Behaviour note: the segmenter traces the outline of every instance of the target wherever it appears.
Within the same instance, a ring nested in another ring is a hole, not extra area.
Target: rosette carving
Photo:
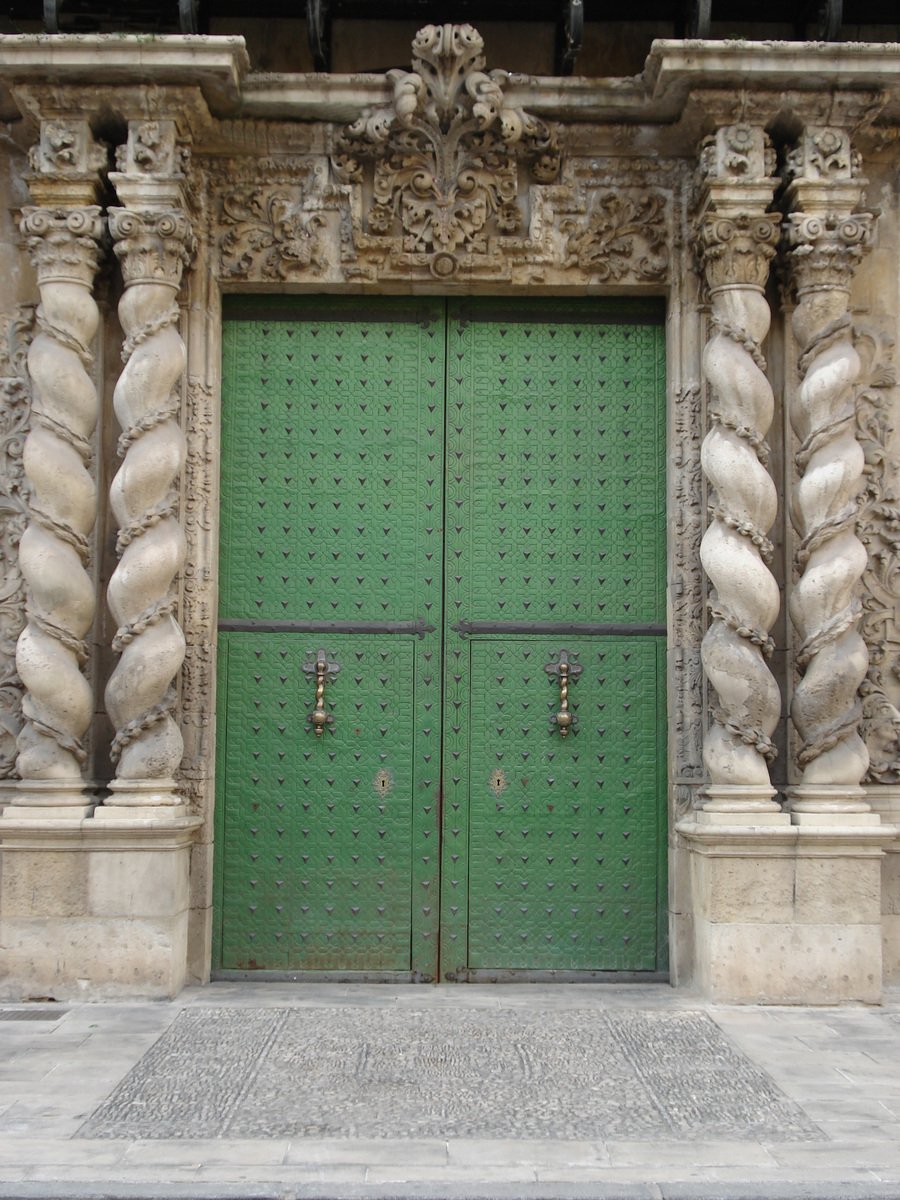
[[[116,731],[111,752],[117,767],[117,785],[126,789],[131,782],[156,790],[155,803],[174,803],[172,778],[182,756],[182,736],[173,717],[175,701],[173,681],[182,664],[186,642],[176,617],[174,582],[184,562],[185,538],[178,516],[176,484],[185,462],[185,439],[179,423],[180,403],[175,390],[185,365],[185,347],[178,329],[177,293],[192,250],[191,223],[180,209],[110,209],[110,227],[126,286],[118,311],[126,335],[123,350],[125,365],[115,389],[114,406],[122,431],[118,449],[124,460],[111,486],[111,505],[119,524],[117,551],[121,558],[109,584],[109,605],[118,626],[113,648],[121,654],[106,688],[106,703]]]
[[[27,592],[27,622],[19,638],[16,655],[18,671],[26,691],[23,703],[24,724],[18,738],[18,772],[24,781],[33,783],[54,804],[84,804],[82,774],[87,755],[83,740],[93,712],[92,690],[82,671],[89,655],[85,639],[95,615],[94,584],[88,572],[89,539],[96,517],[96,487],[89,469],[92,437],[98,417],[98,397],[90,373],[92,343],[100,317],[91,291],[98,264],[98,246],[103,228],[98,206],[89,207],[25,208],[21,226],[37,270],[40,299],[36,317],[37,333],[27,354],[32,393],[31,428],[24,445],[23,460],[29,494],[28,523],[19,546],[19,561]]]
[[[862,609],[858,584],[867,566],[867,552],[857,533],[860,494],[865,460],[856,432],[855,385],[860,369],[848,307],[851,278],[869,240],[873,218],[867,213],[844,215],[795,212],[789,216],[787,230],[788,261],[797,298],[792,327],[800,349],[801,382],[790,402],[790,420],[800,446],[795,457],[799,478],[793,490],[791,516],[799,540],[795,557],[796,578],[789,608],[799,639],[795,662],[802,673],[794,692],[790,715],[801,740],[798,753],[802,785],[845,788],[845,799],[796,799],[795,810],[866,811],[865,801],[853,796],[868,767],[868,752],[859,732],[862,713],[858,692],[868,670],[868,651],[859,631]]]
[[[701,560],[712,585],[709,605],[712,619],[702,643],[702,663],[719,700],[704,748],[704,759],[712,785],[769,786],[768,764],[776,752],[771,738],[780,716],[780,692],[767,661],[774,648],[769,632],[779,612],[779,588],[767,564],[773,554],[768,534],[777,512],[777,490],[767,470],[768,451],[765,439],[773,417],[774,401],[760,347],[770,325],[770,312],[763,290],[779,235],[779,221],[772,215],[706,218],[699,228],[699,250],[712,300],[711,336],[703,351],[703,370],[711,391],[710,426],[702,446],[701,463],[712,492],[711,520],[701,542]],[[740,802],[775,808],[770,799]]]

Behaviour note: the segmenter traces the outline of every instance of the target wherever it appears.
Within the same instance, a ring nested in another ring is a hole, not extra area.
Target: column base
[[[712,822],[734,824],[789,823],[776,798],[777,790],[769,785],[742,785],[709,783],[701,791],[701,796],[705,798],[702,808],[696,815],[702,814]]]
[[[785,789],[785,809],[792,814],[805,814],[836,815],[840,817],[855,814],[870,814],[871,810],[866,798],[866,792],[863,787],[856,785],[798,784]]]
[[[109,785],[111,794],[94,812],[94,819],[100,821],[167,821],[188,816],[188,810],[183,798],[177,794],[175,781],[171,779],[116,779]]]
[[[2,818],[16,820],[68,820],[79,822],[91,816],[96,806],[96,799],[91,786],[81,776],[68,779],[29,779],[18,781],[14,792],[6,797]]]
[[[74,827],[73,822],[21,820],[0,822],[3,868],[0,878],[0,1000],[22,1001],[34,996],[50,996],[58,1000],[123,997],[162,998],[175,996],[187,980],[190,855],[201,822],[172,819],[167,825],[142,822],[100,824],[91,818]]]
[[[754,827],[734,819],[729,826],[699,820],[708,814],[696,813],[675,827],[687,844],[694,937],[693,956],[694,984],[712,1001],[740,1004],[798,1004],[879,1003],[882,996],[882,860],[897,831],[879,824],[780,825]]]

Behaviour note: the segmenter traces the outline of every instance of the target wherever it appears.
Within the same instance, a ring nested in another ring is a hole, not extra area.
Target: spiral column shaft
[[[86,736],[93,712],[92,688],[83,671],[88,659],[87,637],[95,614],[95,586],[89,571],[90,539],[97,513],[96,485],[91,470],[91,441],[99,415],[98,395],[90,374],[92,346],[100,315],[92,294],[103,228],[99,207],[93,203],[98,183],[97,169],[106,156],[93,142],[84,122],[44,121],[39,145],[32,151],[30,187],[38,205],[24,209],[21,224],[37,273],[40,301],[37,313],[38,332],[28,352],[28,368],[32,391],[31,428],[24,445],[23,463],[29,494],[28,523],[20,543],[19,560],[27,591],[26,624],[17,642],[16,665],[24,687],[23,726],[17,740],[20,792],[5,815],[20,819],[28,808],[33,816],[81,818],[91,812],[92,800],[85,794]]]
[[[118,627],[113,648],[121,655],[106,688],[106,705],[116,731],[111,751],[116,768],[112,799],[96,813],[101,819],[153,809],[181,812],[174,777],[183,753],[182,735],[174,718],[175,680],[184,659],[185,639],[177,618],[176,579],[184,563],[185,539],[178,513],[177,483],[185,461],[185,438],[179,423],[180,407],[177,386],[185,366],[185,346],[179,332],[178,290],[193,245],[190,223],[180,202],[180,176],[153,174],[159,157],[141,158],[151,168],[111,176],[127,207],[110,209],[110,229],[126,286],[118,311],[126,337],[123,349],[124,368],[114,391],[114,406],[122,431],[118,447],[124,461],[111,484],[110,501],[119,526],[117,549],[121,559],[109,583],[108,603]],[[154,122],[154,146],[175,138],[172,123]],[[134,167],[133,150],[147,124],[132,123],[126,166]]]
[[[709,605],[712,620],[701,645],[702,666],[717,698],[703,750],[709,778],[705,811],[778,814],[768,765],[775,753],[772,737],[781,712],[780,692],[767,661],[774,647],[769,633],[781,606],[778,586],[767,564],[773,551],[767,535],[777,513],[777,490],[766,468],[768,453],[765,438],[773,419],[774,401],[760,348],[771,322],[765,287],[779,235],[779,218],[765,211],[775,186],[767,174],[768,147],[762,130],[745,125],[723,127],[705,145],[701,162],[708,172],[703,209],[697,230],[697,248],[712,306],[711,335],[703,351],[703,373],[709,389],[710,426],[701,449],[701,463],[710,489],[710,523],[701,542],[701,559],[712,586]]]
[[[825,127],[809,127],[788,160],[788,170],[794,175],[787,194],[786,255],[796,303],[791,324],[799,351],[800,382],[790,399],[789,417],[798,442],[796,461],[798,478],[792,492],[791,519],[796,532],[795,577],[789,607],[796,635],[795,662],[800,674],[793,693],[791,716],[798,738],[799,785],[791,789],[791,810],[796,813],[867,813],[869,808],[860,785],[868,766],[868,752],[860,734],[862,711],[858,692],[868,667],[868,651],[858,629],[862,610],[858,586],[867,563],[867,552],[856,531],[865,454],[856,439],[854,384],[860,371],[849,310],[851,280],[871,236],[873,215],[854,211],[863,193],[847,132]]]

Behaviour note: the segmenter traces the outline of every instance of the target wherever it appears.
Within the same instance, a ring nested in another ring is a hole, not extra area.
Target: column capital
[[[109,210],[110,231],[115,243],[115,252],[120,261],[126,288],[141,283],[167,284],[177,291],[180,285],[183,271],[191,259],[195,244],[190,221],[182,209],[163,209],[153,207],[144,209],[114,208]]]
[[[78,283],[90,289],[99,264],[99,244],[103,234],[103,221],[100,208],[97,204],[78,207],[61,206],[53,207],[28,207],[23,209],[20,230],[26,240],[38,277],[39,287],[52,282],[67,283]]]

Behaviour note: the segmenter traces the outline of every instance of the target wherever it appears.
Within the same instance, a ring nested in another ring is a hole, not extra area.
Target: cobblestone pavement
[[[900,1198],[900,993],[881,1008],[745,1008],[713,1006],[662,985],[515,985],[442,987],[221,983],[189,990],[172,1003],[27,1004],[0,1007],[0,1198],[102,1197],[271,1198],[497,1197],[506,1200],[643,1200]]]

